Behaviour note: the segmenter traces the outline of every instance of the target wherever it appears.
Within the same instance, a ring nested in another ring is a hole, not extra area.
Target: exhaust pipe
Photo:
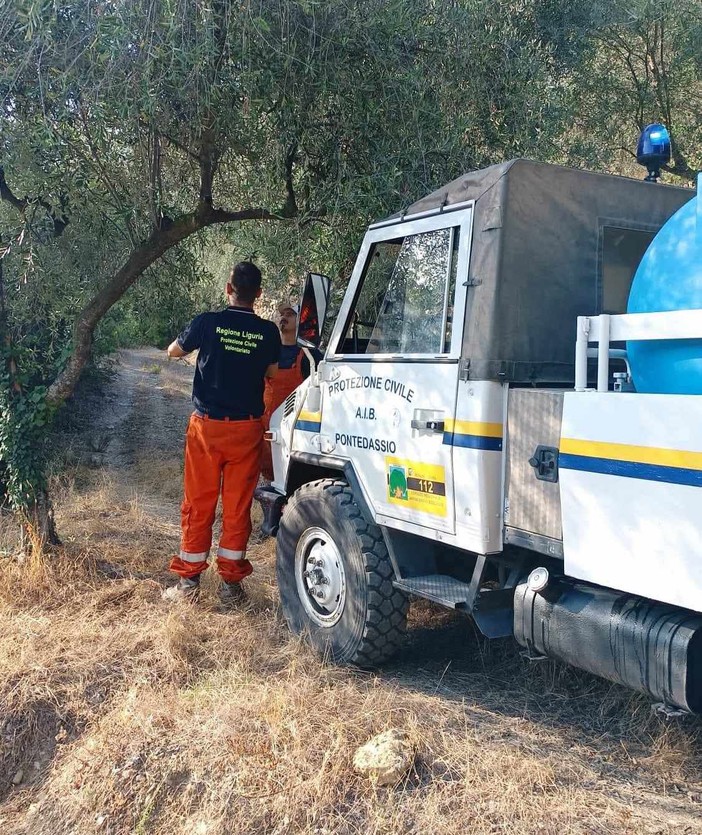
[[[647,694],[655,700],[695,713],[702,713],[702,616],[685,610],[607,589],[557,578],[538,591],[525,582],[516,587],[514,601],[514,633],[518,642],[530,651],[556,659]]]

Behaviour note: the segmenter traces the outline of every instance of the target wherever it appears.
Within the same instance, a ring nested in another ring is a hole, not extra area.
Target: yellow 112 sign
[[[446,493],[445,470],[443,466],[386,456],[385,463],[388,497],[390,503],[410,509],[442,516],[446,515]]]

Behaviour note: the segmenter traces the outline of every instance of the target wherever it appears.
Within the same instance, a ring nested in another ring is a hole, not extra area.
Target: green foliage
[[[673,158],[670,173],[689,183],[702,165],[702,121],[699,104],[702,93],[702,5],[696,0],[599,0],[540,0],[538,18],[541,35],[552,46],[560,67],[571,123],[560,141],[564,162],[639,176],[633,154],[638,133],[645,124],[660,121],[666,124],[673,138]]]
[[[29,386],[20,390],[15,387],[20,383],[7,370],[9,357],[6,350],[0,349],[0,361],[5,370],[0,376],[0,479],[2,485],[0,504],[6,504],[13,510],[26,513],[36,502],[38,492],[45,488],[44,463],[45,428],[49,422],[51,415],[45,401],[46,389],[42,385]]]
[[[205,309],[215,308],[224,304],[225,271],[222,270],[218,287],[213,276],[202,261],[203,253],[195,241],[188,247],[183,247],[174,254],[165,255],[157,269],[149,270],[126,294],[121,304],[113,307],[102,321],[96,333],[95,348],[99,354],[110,353],[118,348],[148,345],[165,348],[195,315]]]

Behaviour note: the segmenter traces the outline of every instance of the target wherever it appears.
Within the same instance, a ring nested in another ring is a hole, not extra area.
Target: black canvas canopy
[[[469,274],[469,293],[462,356],[469,361],[469,376],[473,379],[504,379],[520,384],[572,384],[574,375],[574,352],[577,316],[605,312],[625,312],[626,294],[635,269],[652,236],[676,210],[695,195],[692,190],[517,159],[464,175],[411,205],[402,215],[437,210],[468,201],[476,200]]]

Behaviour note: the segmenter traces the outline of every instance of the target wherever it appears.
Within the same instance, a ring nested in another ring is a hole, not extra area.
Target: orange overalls
[[[287,369],[279,369],[274,378],[265,380],[264,401],[264,429],[268,430],[272,413],[279,407],[292,391],[298,387],[304,380],[302,372],[302,361],[305,353],[300,349],[292,366]],[[269,480],[273,479],[273,468],[270,442],[264,440],[262,449],[260,470],[263,476]]]
[[[212,537],[212,529],[221,487],[222,503],[222,530],[217,553],[217,568],[224,582],[239,582],[252,572],[253,567],[245,557],[247,543],[252,529],[250,513],[253,496],[258,480],[263,440],[263,417],[240,420],[216,420],[195,412],[190,419],[186,435],[184,485],[184,498],[181,508],[181,552],[171,560],[170,569],[184,578],[194,577],[206,569]]]

